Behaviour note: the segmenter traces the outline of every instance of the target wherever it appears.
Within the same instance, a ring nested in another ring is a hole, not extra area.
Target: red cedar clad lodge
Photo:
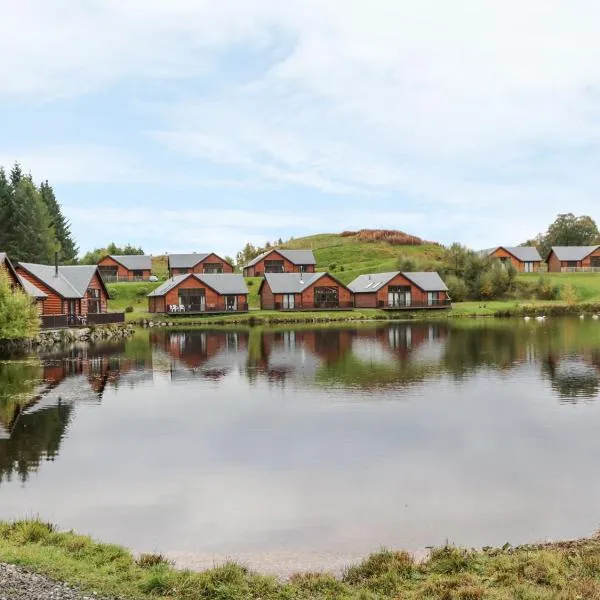
[[[148,295],[149,312],[154,313],[183,314],[196,314],[208,312],[244,312],[248,310],[247,300],[248,290],[242,274],[223,273],[217,274],[206,274],[190,273],[175,276],[165,282]]]
[[[214,253],[192,253],[190,254],[172,254],[168,256],[168,269],[170,277],[191,273],[208,274],[233,273],[233,266],[227,261]]]
[[[549,272],[600,272],[600,246],[553,246],[547,259],[548,269]]]
[[[304,249],[300,250],[272,249],[258,256],[246,264],[243,268],[243,273],[245,277],[258,277],[268,273],[315,273],[316,260],[312,251]]]
[[[451,307],[447,287],[437,272],[392,272],[361,275],[348,285],[354,294],[356,308],[377,308],[390,310],[401,309],[434,309]]]
[[[107,302],[109,295],[105,285],[95,265],[68,266],[55,266],[26,263],[18,263],[17,270],[19,277],[42,292],[45,296],[40,300],[41,306],[42,326],[49,327],[61,327],[91,323],[101,324],[123,322],[124,318],[123,313],[107,313]]]
[[[504,264],[511,264],[520,272],[530,273],[539,271],[541,266],[542,260],[537,248],[531,246],[527,247],[517,247],[501,246],[491,250],[484,251],[484,253],[491,257],[496,258]]]
[[[141,255],[109,255],[102,258],[98,263],[99,270],[105,282],[124,281],[148,281],[151,275],[152,265],[152,261],[151,256]]]

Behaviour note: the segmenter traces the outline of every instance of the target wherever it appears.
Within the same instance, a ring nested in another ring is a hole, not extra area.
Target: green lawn
[[[160,555],[148,554],[135,557],[127,550],[118,546],[99,543],[87,537],[70,532],[59,532],[52,526],[35,520],[15,523],[0,523],[0,561],[20,565],[77,587],[87,595],[135,600],[481,600],[578,600],[600,598],[600,541],[599,537],[571,542],[513,548],[507,545],[501,549],[488,548],[482,551],[465,550],[449,546],[433,549],[427,561],[416,564],[406,552],[383,550],[370,556],[361,563],[347,568],[340,578],[324,573],[299,574],[284,583],[271,576],[260,575],[243,566],[230,562],[202,572],[178,571]]]
[[[433,244],[417,246],[397,246],[382,242],[366,242],[358,241],[353,237],[343,237],[338,234],[321,234],[296,239],[285,243],[282,247],[290,249],[311,248],[317,261],[317,270],[322,271],[328,270],[344,283],[348,283],[361,274],[394,271],[396,267],[398,256],[402,254],[412,257],[431,268],[435,268],[435,264],[440,260],[443,251],[441,247]],[[332,270],[331,265],[336,265]]]
[[[553,284],[561,286],[568,284],[572,284],[577,291],[579,300],[583,302],[600,302],[600,273],[545,273],[541,274],[520,274],[519,278],[525,280],[535,280],[542,276],[551,280]]]

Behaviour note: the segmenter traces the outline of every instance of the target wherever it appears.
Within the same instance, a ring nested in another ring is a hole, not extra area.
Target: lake
[[[334,568],[383,546],[415,550],[447,542],[476,547],[591,535],[600,525],[600,322],[590,318],[535,321],[469,320],[452,322],[235,330],[141,330],[128,341],[76,346],[0,363],[0,519],[34,516],[140,551],[163,551],[186,565],[204,567],[229,556],[268,571]]]

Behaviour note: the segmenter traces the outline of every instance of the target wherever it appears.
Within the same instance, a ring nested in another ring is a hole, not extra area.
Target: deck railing
[[[593,266],[595,267],[589,266],[591,267],[561,267],[561,272],[564,273],[600,273],[600,267]]]
[[[389,310],[401,310],[424,309],[430,309],[450,307],[451,305],[451,300],[447,298],[443,299],[433,299],[431,302],[427,301],[422,301],[412,300],[408,303],[391,303],[383,301],[378,302],[378,308]]]
[[[89,313],[86,315],[66,314],[54,315],[41,315],[41,325],[42,329],[54,329],[78,327],[85,327],[91,325],[100,325],[125,323],[125,313]]]
[[[248,312],[248,304],[239,302],[234,307],[228,306],[224,303],[197,305],[167,305],[167,313],[174,316],[179,315],[194,315],[208,313],[223,313]]]
[[[103,274],[100,270],[100,275],[105,283],[126,282],[140,282],[149,281],[149,276],[124,276]]]

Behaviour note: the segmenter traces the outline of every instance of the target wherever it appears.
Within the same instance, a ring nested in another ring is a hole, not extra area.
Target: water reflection
[[[193,385],[194,380],[205,380],[219,385],[234,376],[241,386],[240,393],[264,382],[269,387],[319,390],[325,402],[329,394],[342,390],[344,398],[363,401],[369,398],[407,400],[400,392],[445,378],[466,386],[480,373],[491,372],[506,375],[513,373],[535,378],[540,395],[544,395],[544,381],[549,382],[553,397],[566,404],[595,401],[600,395],[600,324],[566,319],[543,324],[499,321],[425,324],[415,323],[362,327],[340,327],[263,330],[259,328],[235,331],[186,330],[140,330],[132,340],[94,345],[81,344],[25,360],[0,362],[0,481],[8,480],[16,474],[24,483],[29,473],[38,469],[41,462],[55,460],[78,406],[101,403],[107,390],[133,389],[141,385],[154,386],[157,375],[163,381]],[[170,394],[160,392],[167,403]],[[395,393],[381,396],[385,389]]]

